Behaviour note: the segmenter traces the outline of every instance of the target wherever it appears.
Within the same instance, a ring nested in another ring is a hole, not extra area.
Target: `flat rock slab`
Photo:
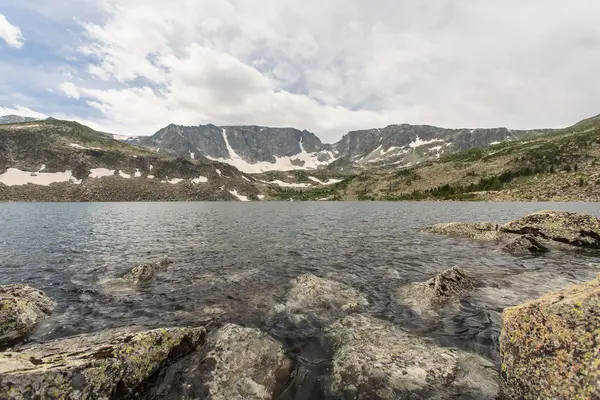
[[[27,347],[15,352],[0,353],[0,398],[14,400],[37,399],[123,399],[136,392],[137,388],[153,374],[177,358],[194,350],[203,342],[205,335],[205,328],[168,328],[145,331],[137,331],[133,327],[109,330],[94,334],[81,335],[62,340]]]
[[[44,292],[26,285],[16,284],[0,286],[0,345],[9,343],[29,334],[42,319],[53,312],[55,304]]]
[[[332,325],[328,331],[331,337],[334,351],[332,381],[332,391],[336,398],[351,399],[379,399],[383,400],[404,399],[494,399],[500,393],[499,377],[495,367],[491,362],[477,355],[452,348],[440,347],[430,340],[408,333],[385,321],[360,315],[350,315]]]
[[[551,292],[538,299],[522,305],[505,309],[502,318],[502,328],[500,338],[500,349],[502,361],[502,371],[511,395],[515,398],[582,399],[600,399],[600,277],[592,281]]]

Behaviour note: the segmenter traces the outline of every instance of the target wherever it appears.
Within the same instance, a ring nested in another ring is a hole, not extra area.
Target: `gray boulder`
[[[510,240],[503,248],[505,251],[514,255],[533,255],[535,256],[543,254],[550,250],[540,241],[533,236],[528,234],[519,236],[514,239]]]
[[[197,400],[209,398],[215,400],[263,400],[272,399],[274,394],[281,391],[277,383],[289,381],[293,365],[280,344],[265,333],[257,329],[241,327],[233,324],[227,324],[209,334],[203,347],[197,352],[183,359],[165,371],[165,376],[179,376],[177,384],[160,386],[155,392],[157,398],[172,400],[180,399]]]
[[[25,336],[31,332],[40,321],[46,316],[52,313],[55,305],[53,301],[40,290],[20,284],[0,286],[0,345],[9,343]]]
[[[451,236],[464,237],[479,240],[490,240],[488,241],[498,240],[499,236],[498,225],[491,222],[453,222],[451,223],[444,223],[431,226],[425,228],[424,231],[431,233]]]
[[[292,282],[292,288],[288,291],[286,302],[275,306],[273,311],[276,313],[283,313],[289,317],[295,322],[299,322],[310,318],[325,322],[333,320],[345,313],[368,305],[368,301],[365,296],[355,289],[341,283],[329,279],[323,278],[310,274],[307,274],[296,277]]]
[[[38,399],[121,399],[139,393],[139,389],[152,375],[183,355],[195,350],[198,345],[202,344],[205,334],[205,328],[174,328],[145,331],[137,331],[133,328],[107,330],[100,333],[75,336],[70,338],[23,348],[16,352],[0,353],[0,398],[11,400]]]
[[[438,316],[437,310],[441,307],[446,306],[449,302],[458,300],[469,293],[473,288],[472,282],[462,269],[458,267],[454,267],[446,270],[428,281],[413,283],[400,287],[397,292],[398,298],[401,303],[408,305],[418,314],[422,316]]]
[[[600,219],[594,216],[571,212],[553,211],[544,211],[535,213],[505,224],[499,229],[503,232],[514,234],[529,234],[538,238],[582,248],[596,249],[600,249]]]
[[[500,393],[499,376],[493,363],[477,355],[453,348],[444,348],[425,338],[410,334],[385,321],[358,315],[351,315],[333,324],[329,329],[334,351],[332,378],[332,392],[341,398],[348,399],[379,399],[383,400],[402,399],[495,399]]]
[[[159,262],[155,263],[147,263],[139,264],[133,267],[130,271],[125,274],[122,278],[132,283],[139,285],[145,285],[153,281],[156,277],[159,272],[163,272],[167,270],[168,266],[173,262],[166,258],[162,258]]]

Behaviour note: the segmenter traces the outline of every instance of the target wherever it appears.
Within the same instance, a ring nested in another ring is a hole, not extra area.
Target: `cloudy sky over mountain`
[[[171,122],[183,124],[250,124],[296,127],[313,131],[329,142],[349,130],[384,126],[393,123],[423,123],[449,127],[481,127],[504,126],[519,128],[564,126],[600,112],[600,0],[511,0],[377,0],[50,0],[0,0],[0,114],[13,113],[75,119],[101,129],[125,134],[150,134]]]

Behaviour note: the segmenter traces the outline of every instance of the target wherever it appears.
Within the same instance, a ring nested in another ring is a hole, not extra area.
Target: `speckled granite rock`
[[[532,235],[527,234],[519,236],[514,239],[510,240],[502,249],[514,255],[523,256],[531,255],[536,256],[543,254],[549,251],[549,249],[537,239]]]
[[[124,279],[135,284],[141,285],[145,285],[149,283],[154,280],[159,272],[167,271],[168,266],[172,263],[169,259],[165,257],[156,263],[144,263],[135,266],[121,278]]]
[[[348,399],[379,399],[383,400],[404,399],[494,399],[500,392],[499,377],[494,365],[480,356],[452,348],[440,347],[430,340],[406,332],[388,322],[355,314],[344,318],[331,326],[329,330],[334,350],[332,378],[332,392],[341,398]]]
[[[577,247],[596,249],[600,249],[600,219],[594,216],[571,212],[553,211],[544,211],[535,213],[503,225],[500,229],[503,232],[518,234],[529,234],[539,238],[566,244]]]
[[[398,300],[402,303],[410,306],[418,314],[422,316],[438,316],[437,310],[439,307],[447,305],[449,301],[457,301],[468,293],[474,286],[462,268],[454,267],[446,270],[428,281],[413,283],[400,287],[397,292]]]
[[[62,340],[26,347],[15,352],[0,353],[0,398],[10,400],[43,399],[111,399],[124,398],[135,392],[137,388],[154,373],[179,357],[194,350],[204,340],[205,328],[180,328],[160,329],[141,332],[131,328],[123,328],[104,331],[96,334],[81,335]]]
[[[538,299],[516,307],[507,308],[503,313],[500,340],[500,349],[502,360],[502,373],[510,393],[514,398],[533,399],[545,398],[552,399],[585,399],[600,398],[600,276],[593,281],[576,285],[549,293]]]
[[[206,399],[221,400],[270,400],[277,390],[277,382],[287,382],[292,368],[292,362],[287,357],[281,345],[267,334],[257,329],[241,327],[233,324],[227,324],[209,334],[203,347],[198,351],[182,359],[165,371],[165,376],[179,376],[175,385],[162,385],[156,392],[156,398],[171,400],[181,399],[196,400]]]
[[[296,322],[309,318],[325,322],[329,321],[332,322],[346,312],[368,305],[368,301],[364,295],[355,289],[342,283],[328,279],[315,276],[311,274],[307,274],[296,277],[292,282],[292,287],[288,293],[286,302],[275,307],[274,312],[282,312]]]
[[[5,344],[25,336],[32,331],[39,321],[47,315],[51,314],[54,308],[54,302],[40,290],[24,285],[17,284],[0,286],[0,345]]]
[[[450,223],[443,223],[427,227],[423,230],[426,232],[445,235],[471,238],[478,240],[498,240],[498,225],[491,222],[452,222]]]

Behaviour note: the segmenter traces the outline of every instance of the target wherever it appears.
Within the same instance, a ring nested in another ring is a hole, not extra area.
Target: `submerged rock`
[[[549,293],[538,299],[522,305],[505,309],[502,318],[502,326],[500,338],[500,350],[502,361],[502,374],[506,381],[509,392],[515,398],[589,399],[600,398],[600,276],[593,281],[569,287]]]
[[[397,292],[399,300],[401,303],[411,306],[414,311],[420,315],[428,314],[434,317],[438,315],[436,309],[447,304],[451,300],[457,300],[469,293],[473,286],[472,282],[461,268],[457,267],[453,267],[425,282],[412,283],[399,288]]]
[[[355,289],[336,281],[315,276],[311,274],[307,274],[296,277],[292,282],[293,286],[288,293],[286,302],[275,307],[275,312],[283,312],[297,322],[310,318],[325,322],[340,316],[344,312],[368,305],[368,301],[365,296]]]
[[[155,373],[177,358],[194,350],[201,344],[205,336],[205,328],[179,328],[159,329],[141,332],[129,328],[109,330],[95,334],[88,334],[28,347],[16,352],[0,353],[0,398],[12,400],[37,399],[97,399],[124,398],[136,392],[138,387]]]
[[[521,235],[516,238],[509,241],[502,249],[514,255],[535,255],[533,256],[544,254],[550,250],[543,244],[533,236],[528,234],[529,235]]]
[[[401,399],[494,399],[499,393],[499,378],[494,365],[489,361],[479,356],[456,349],[440,347],[430,340],[408,333],[385,321],[360,315],[350,315],[334,324],[329,328],[334,351],[332,381],[332,393],[346,399],[380,399],[384,400]]]
[[[29,334],[44,317],[51,314],[55,305],[53,301],[40,290],[20,284],[0,286],[0,345],[9,343]]]
[[[478,240],[498,240],[498,225],[491,222],[453,222],[449,223],[437,224],[424,229],[425,232],[453,236],[466,237]]]
[[[124,275],[122,278],[130,282],[141,285],[147,284],[154,280],[159,272],[163,272],[167,270],[168,266],[173,262],[167,258],[162,258],[159,262],[155,263],[145,263],[137,265]]]
[[[178,376],[178,382],[174,385],[164,385],[155,392],[157,398],[172,400],[183,398],[190,400],[210,399],[219,400],[270,400],[278,390],[278,382],[287,382],[292,369],[292,362],[287,357],[281,345],[265,333],[257,329],[241,327],[233,324],[227,324],[209,334],[201,349],[171,366],[164,375]]]
[[[594,216],[571,212],[553,211],[544,211],[532,214],[506,224],[500,228],[502,232],[518,234],[529,234],[539,238],[545,239],[578,247],[594,249],[600,249],[600,219]]]

